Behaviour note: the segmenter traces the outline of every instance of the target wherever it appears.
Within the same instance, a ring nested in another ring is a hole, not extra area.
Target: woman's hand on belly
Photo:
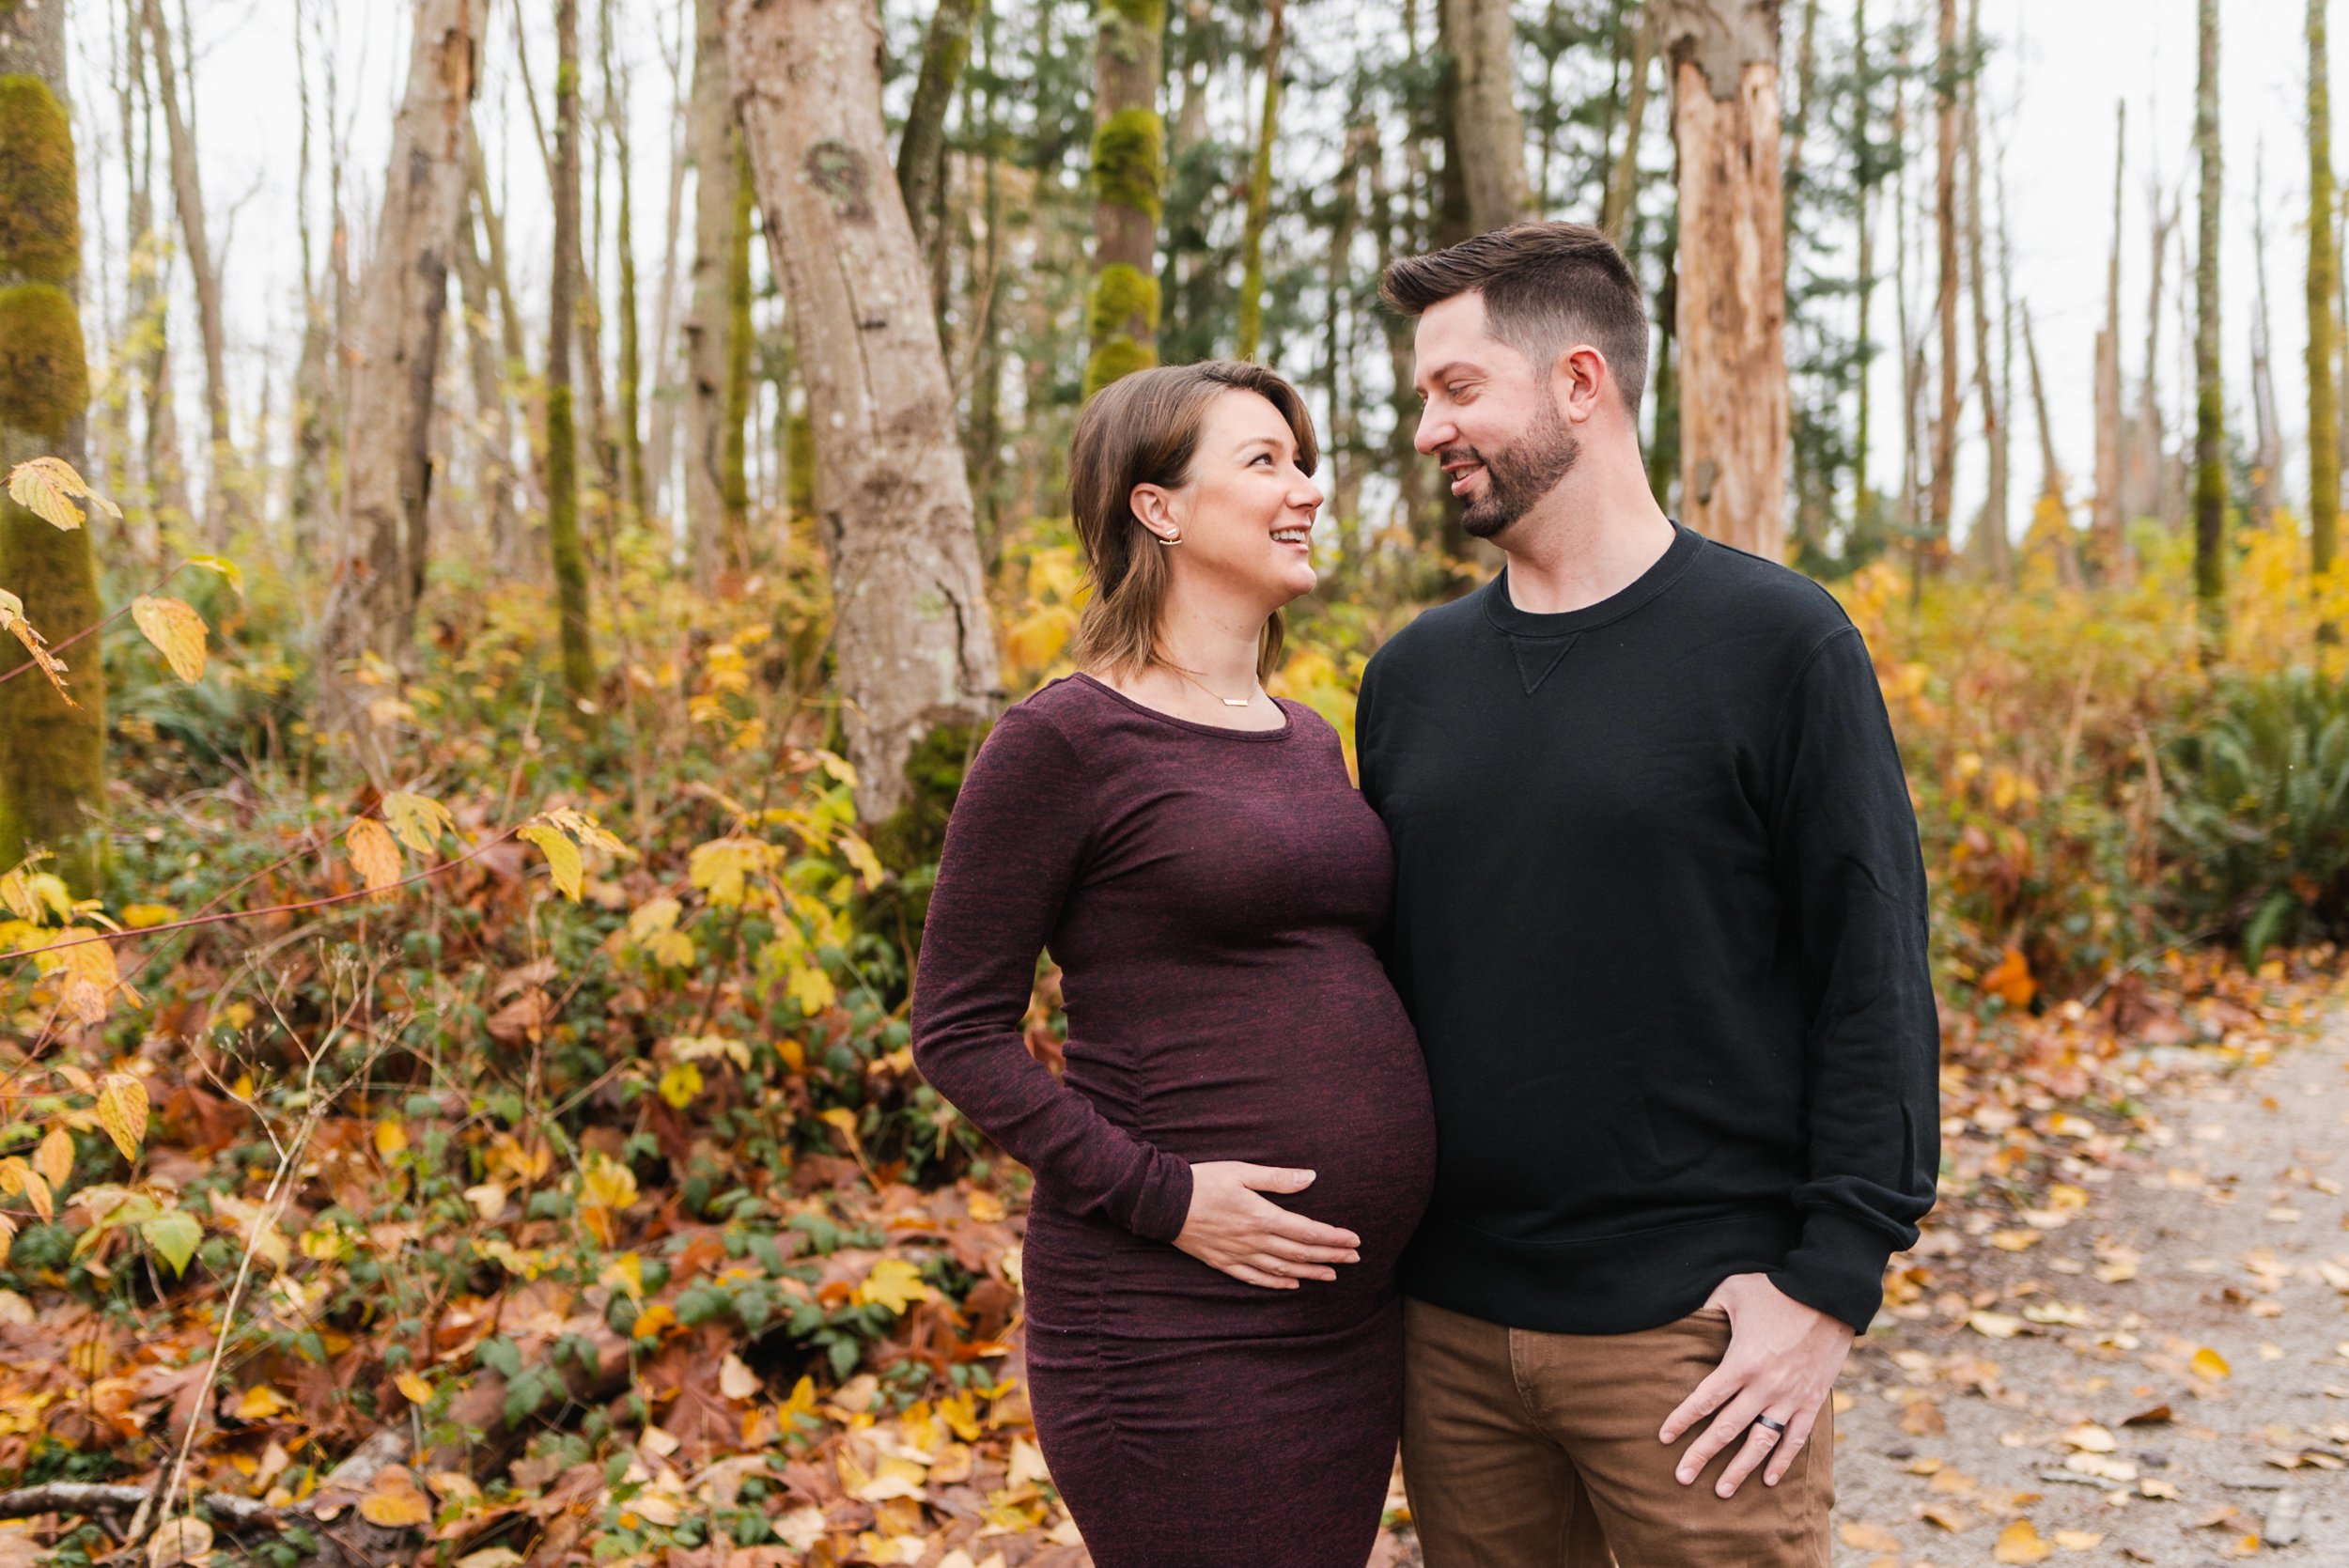
[[[1243,1282],[1273,1289],[1296,1289],[1302,1280],[1335,1281],[1334,1265],[1359,1262],[1360,1237],[1353,1233],[1295,1214],[1258,1195],[1264,1192],[1296,1193],[1313,1185],[1313,1172],[1229,1161],[1194,1163],[1192,1194],[1187,1220],[1174,1246]]]

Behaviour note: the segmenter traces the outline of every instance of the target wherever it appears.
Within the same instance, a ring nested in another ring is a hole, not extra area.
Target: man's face
[[[1439,303],[1420,316],[1415,337],[1415,387],[1423,402],[1414,442],[1419,452],[1436,456],[1463,507],[1462,526],[1473,537],[1494,539],[1558,485],[1580,456],[1580,443],[1561,412],[1546,366],[1533,366],[1517,348],[1489,334],[1482,294],[1472,291]]]

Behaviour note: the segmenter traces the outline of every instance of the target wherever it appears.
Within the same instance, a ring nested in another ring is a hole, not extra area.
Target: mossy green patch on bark
[[[1092,351],[1086,365],[1082,392],[1086,399],[1102,388],[1130,373],[1155,365],[1159,362],[1155,349],[1121,335],[1104,342]]]
[[[564,384],[548,388],[547,406],[549,499],[548,537],[557,593],[563,673],[567,691],[575,698],[588,695],[594,687],[595,672],[588,614],[587,566],[580,530],[577,490],[576,429],[571,388]]]
[[[1160,216],[1163,178],[1163,122],[1154,109],[1135,107],[1118,111],[1097,127],[1092,144],[1092,181],[1097,199],[1147,214],[1154,222]]]
[[[88,404],[89,387],[85,345],[74,300],[63,288],[49,283],[24,283],[0,288],[0,427],[23,432],[49,448],[62,442]]]
[[[942,723],[932,727],[915,743],[903,773],[910,791],[903,807],[872,828],[868,839],[882,865],[894,874],[893,880],[864,899],[856,918],[861,928],[893,934],[901,931],[918,934],[924,923],[949,818],[970,762],[991,727],[991,722]]]
[[[0,75],[0,279],[70,286],[78,275],[80,234],[75,160],[68,112],[45,82],[29,74]]]
[[[1101,343],[1120,335],[1155,334],[1160,317],[1159,283],[1156,277],[1126,263],[1115,263],[1103,267],[1095,280],[1088,306],[1088,338]]]
[[[51,864],[78,896],[95,894],[101,863],[100,811],[103,803],[105,687],[96,641],[86,640],[63,655],[70,667],[70,707],[43,679],[24,675],[0,686],[0,869],[16,863],[32,848],[47,848],[57,858]],[[23,599],[28,619],[54,643],[84,629],[101,617],[96,574],[86,531],[63,531],[0,499],[0,582]],[[23,457],[21,435],[10,439],[6,456]]]

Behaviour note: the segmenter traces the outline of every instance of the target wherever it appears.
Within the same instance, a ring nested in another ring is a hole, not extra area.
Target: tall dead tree
[[[1457,152],[1470,233],[1489,231],[1529,218],[1533,210],[1525,170],[1524,122],[1515,96],[1514,20],[1509,0],[1439,0],[1439,36],[1449,79],[1450,147]]]
[[[1956,205],[1956,167],[1960,139],[1957,0],[1939,0],[1935,90],[1937,149],[1935,186],[1935,230],[1937,248],[1938,402],[1932,428],[1933,444],[1929,482],[1929,537],[1920,543],[1925,556],[1937,564],[1951,538],[1957,427],[1960,415],[1959,339],[1959,233]]]
[[[77,163],[67,89],[66,4],[0,8],[0,471],[37,456],[82,463],[90,388],[80,317],[81,240]],[[0,869],[13,867],[30,849],[46,848],[57,857],[51,866],[78,896],[96,893],[104,796],[106,680],[93,637],[70,650],[70,702],[17,658],[13,639],[1,658],[0,743]],[[98,626],[101,612],[89,531],[58,529],[0,494],[0,587],[19,598],[24,617],[54,644]]]
[[[583,277],[580,203],[578,0],[555,0],[558,61],[555,84],[554,216],[548,329],[549,338],[546,401],[549,550],[556,590],[563,675],[567,692],[576,708],[588,696],[596,677],[590,629],[586,561],[579,516],[578,434],[574,402],[573,362],[577,289]]]
[[[2254,430],[2251,506],[2262,525],[2272,522],[2281,503],[2282,440],[2272,366],[2272,324],[2268,287],[2267,225],[2264,206],[2263,145],[2256,152],[2252,224],[2256,293],[2251,342],[2250,383]]]
[[[443,343],[449,279],[467,220],[471,105],[476,87],[481,0],[415,0],[408,83],[396,118],[374,249],[360,281],[352,337],[351,395],[365,416],[352,422],[346,531],[334,560],[329,601],[321,619],[319,658],[326,678],[330,727],[352,726],[366,765],[376,770],[386,759],[368,735],[343,677],[350,662],[369,652],[397,663],[409,653],[430,556],[428,509],[434,470],[428,437]]]
[[[641,521],[650,512],[640,401],[643,376],[640,317],[633,238],[631,153],[628,111],[628,76],[624,69],[615,69],[613,40],[615,21],[614,0],[603,0],[598,37],[603,100],[603,129],[613,145],[616,184],[614,240],[617,324],[615,409],[621,500],[630,521]]]
[[[1969,0],[1966,32],[1968,67],[1963,95],[1962,149],[1967,174],[1964,223],[1975,350],[1975,383],[1987,458],[1987,489],[1972,540],[1981,568],[2001,585],[2012,581],[2008,506],[2010,449],[2006,423],[2009,412],[1994,372],[2000,360],[1993,354],[1988,272],[1985,266],[1979,70],[1982,55],[1981,0]]]
[[[2117,104],[2112,225],[2107,281],[2106,319],[2096,340],[2094,381],[2095,447],[2095,490],[2091,521],[2090,558],[2096,574],[2108,581],[2124,579],[2129,573],[2123,503],[2123,437],[2121,369],[2119,360],[2121,254],[2125,169],[2125,100]]]
[[[1785,307],[1783,204],[1780,175],[1779,0],[1657,0],[1659,45],[1672,70],[1675,138],[1679,154],[1677,299],[1683,520],[1707,536],[1775,561],[1782,553],[1789,412],[1783,342]]]
[[[731,313],[729,277],[735,236],[738,136],[722,23],[724,0],[696,0],[693,82],[687,121],[687,143],[695,174],[690,301],[684,323],[684,504],[691,562],[695,584],[706,591],[716,583],[725,554],[726,509],[723,479]]]
[[[223,508],[233,508],[233,455],[226,379],[224,318],[220,276],[210,241],[191,105],[183,102],[180,68],[161,0],[143,0],[145,23],[153,47],[155,82],[164,114],[175,197],[185,256],[197,303],[199,331],[205,368],[205,398],[211,455],[207,523],[216,536],[224,534],[227,516]],[[181,43],[192,51],[193,39]]]
[[[2320,576],[2331,567],[2338,545],[2341,468],[2339,442],[2329,437],[2340,427],[2333,362],[2340,325],[2334,315],[2334,297],[2339,284],[2340,261],[2334,243],[2333,180],[2330,141],[2326,0],[2308,0],[2306,30],[2308,54],[2307,94],[2310,188],[2305,292],[2309,322],[2306,359],[2310,465],[2310,571]]]
[[[1620,250],[1628,248],[1637,193],[1639,150],[1643,130],[1656,47],[1656,27],[1652,10],[1643,4],[1632,26],[1633,39],[1629,63],[1622,144],[1611,163],[1602,204],[1600,228]]]
[[[832,582],[838,680],[860,816],[873,822],[894,815],[910,795],[906,768],[917,744],[940,726],[968,727],[992,712],[1000,681],[953,396],[918,245],[891,170],[880,104],[880,19],[863,0],[729,0],[725,24],[736,93],[773,267],[788,297],[816,450],[816,507]]]
[[[2195,143],[2200,173],[2199,231],[2195,275],[2197,405],[2194,486],[2195,580],[2206,656],[2217,657],[2224,629],[2226,464],[2222,376],[2219,350],[2219,256],[2222,187],[2222,162],[2219,131],[2219,46],[2217,0],[2200,0]]]

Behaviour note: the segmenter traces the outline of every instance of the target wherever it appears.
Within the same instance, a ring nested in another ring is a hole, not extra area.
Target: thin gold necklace
[[[1176,673],[1205,692],[1215,698],[1225,706],[1245,708],[1252,706],[1253,693],[1236,699],[1222,696],[1198,679],[1188,671],[1176,666],[1168,665]]]

